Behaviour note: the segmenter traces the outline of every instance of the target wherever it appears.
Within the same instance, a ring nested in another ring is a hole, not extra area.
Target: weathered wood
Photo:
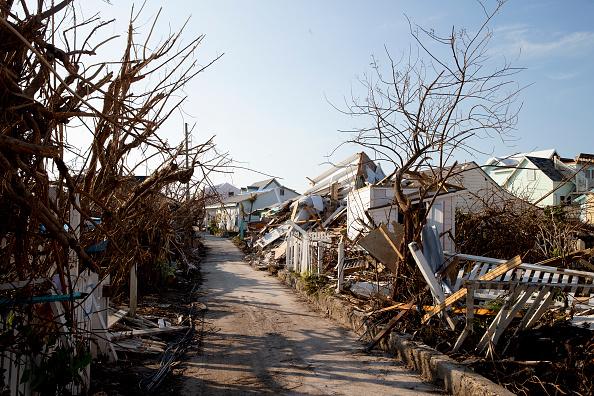
[[[390,232],[389,231],[383,223],[381,226],[380,224],[379,230],[383,236],[390,246],[398,256],[401,260],[404,260],[404,257],[397,247],[397,245],[400,241],[399,242],[398,237]],[[403,236],[402,234],[401,237]]]
[[[95,314],[94,316],[97,321],[98,318],[98,327],[93,326],[93,334],[94,334],[99,347],[102,353],[107,354],[109,357],[110,361],[115,362],[118,360],[117,354],[112,343],[107,340],[106,337],[108,329],[108,325],[104,318],[103,313],[100,306],[94,295],[90,295],[95,310]],[[98,356],[94,356],[95,358]]]
[[[435,299],[438,303],[442,303],[446,298],[443,290],[437,279],[433,273],[425,257],[416,243],[413,242],[409,244],[409,249],[422,275],[429,287]]]
[[[136,311],[137,307],[137,267],[135,262],[130,269],[129,290],[129,316],[135,316]]]
[[[126,338],[144,336],[149,336],[178,331],[186,330],[190,327],[186,326],[167,326],[169,327],[158,328],[144,329],[113,332],[108,333],[109,339],[113,341]]]
[[[370,232],[358,241],[359,246],[363,247],[366,251],[383,264],[391,271],[395,274],[397,271],[397,260],[402,256],[396,246],[398,242],[393,234],[386,230],[384,225],[381,225],[380,227]]]
[[[507,328],[515,316],[524,306],[529,298],[535,290],[535,287],[530,287],[520,284],[511,290],[511,294],[504,304],[499,313],[491,323],[479,342],[476,349],[478,353],[482,353],[489,345],[494,346],[496,345],[500,337]]]
[[[467,292],[467,288],[462,288],[448,297],[441,303],[435,306],[423,316],[422,323],[426,323],[429,319],[465,296]],[[492,280],[504,274],[508,271],[517,268],[521,263],[521,259],[519,255],[500,265],[491,271],[487,272],[486,274],[479,278],[479,280]]]
[[[474,286],[469,286],[468,291],[466,297],[466,310],[467,308],[466,316],[466,320],[465,327],[462,333],[461,333],[452,349],[452,352],[457,352],[464,342],[468,335],[472,333],[473,329],[474,319]]]
[[[561,274],[565,274],[582,276],[588,278],[594,278],[594,273],[592,272],[582,271],[543,265],[543,263],[550,263],[550,260],[545,260],[535,264],[527,263],[521,263],[520,268],[524,269],[528,269]],[[492,258],[489,257],[447,252],[443,254],[452,257],[457,257],[464,260],[501,265],[507,260]]]
[[[166,348],[166,344],[161,342],[151,340],[141,339],[129,339],[131,340],[119,341],[114,344],[115,350],[126,352],[145,353],[152,354],[162,354]]]
[[[377,314],[382,313],[398,310],[407,309],[416,309],[416,306],[411,308],[406,305],[406,303],[396,303],[396,304],[380,309],[367,312],[364,316],[369,316]],[[495,315],[496,311],[487,308],[477,307],[473,307],[473,311],[474,315],[479,315],[483,316],[488,315]],[[452,307],[451,310],[453,313],[460,314],[465,314],[469,311],[467,307]],[[427,310],[432,309],[433,305],[424,305],[422,309]]]
[[[376,335],[366,348],[367,351],[369,351],[375,347],[386,335],[388,335],[402,317],[408,313],[410,308],[414,307],[414,299],[405,304],[405,309],[402,310],[388,322],[386,326]]]
[[[109,314],[108,315],[107,325],[109,329],[110,328],[117,323],[123,318],[128,315],[128,310],[126,309],[121,309]]]
[[[338,279],[337,285],[336,292],[339,293],[343,290],[344,274],[345,252],[344,242],[342,236],[338,245],[338,258],[337,263]]]
[[[555,295],[554,290],[547,286],[542,286],[530,306],[524,315],[520,323],[516,328],[513,335],[509,339],[503,351],[505,353],[519,332],[526,328],[528,328],[535,324],[545,312],[552,302]]]

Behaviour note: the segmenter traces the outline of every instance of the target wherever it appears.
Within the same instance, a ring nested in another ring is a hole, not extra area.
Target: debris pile
[[[350,173],[336,167],[312,180],[313,186],[302,196],[270,209],[266,214],[266,226],[246,238],[253,248],[248,258],[255,267],[273,272],[283,269],[301,274],[310,293],[325,289],[366,312],[369,342],[368,348],[372,348],[393,331],[405,332],[462,361],[514,391],[531,392],[542,386],[562,393],[571,389],[571,384],[580,383],[579,393],[592,393],[591,364],[594,354],[587,336],[594,328],[594,253],[594,249],[575,249],[588,228],[558,211],[538,208],[510,196],[497,188],[478,166],[465,164],[455,168],[462,174],[474,174],[486,182],[479,188],[468,188],[462,175],[438,190],[425,189],[432,183],[427,173],[411,174],[406,181],[407,196],[417,209],[416,220],[423,224],[415,240],[405,244],[403,220],[390,193],[391,178],[380,174],[381,168],[359,166],[369,158],[360,154],[359,161],[347,160],[340,165],[353,168]],[[568,346],[540,358],[521,345],[532,334],[555,334],[546,339]],[[513,368],[530,372],[530,377],[508,376]],[[550,377],[562,366],[567,379]]]

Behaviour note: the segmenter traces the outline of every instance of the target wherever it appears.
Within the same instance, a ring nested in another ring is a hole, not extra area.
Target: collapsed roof
[[[333,165],[326,171],[314,178],[308,178],[312,185],[303,195],[313,195],[311,194],[323,195],[330,194],[334,185],[337,189],[336,192],[339,198],[344,198],[351,189],[363,187],[368,184],[373,184],[383,179],[385,175],[381,167],[368,157],[366,153],[362,152],[353,155],[338,163]]]

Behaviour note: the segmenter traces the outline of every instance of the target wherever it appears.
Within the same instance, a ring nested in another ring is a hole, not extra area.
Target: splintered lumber
[[[411,310],[414,306],[414,300],[412,300],[405,304],[400,312],[390,320],[384,328],[377,334],[366,348],[366,352],[372,350],[384,337],[388,335],[402,317]]]
[[[274,255],[274,259],[279,259],[286,254],[287,246],[287,242],[285,241],[281,243],[277,248],[273,249]]]
[[[114,332],[109,332],[109,337],[112,341],[115,340],[126,338],[157,335],[165,333],[186,330],[190,327],[187,326],[167,326],[169,327],[158,328],[133,330]]]
[[[467,288],[462,288],[448,297],[443,302],[432,307],[423,317],[422,323],[426,323],[429,319],[453,304],[460,299],[466,296],[467,292]],[[501,276],[507,272],[516,268],[522,263],[520,256],[517,256],[502,264],[478,278],[478,280],[485,281],[489,281]]]
[[[366,315],[367,316],[388,312],[396,310],[402,310],[409,309],[407,310],[415,309],[415,307],[411,307],[405,303],[397,303],[393,305],[373,311],[367,312]],[[497,311],[490,309],[477,307],[472,310],[475,315],[495,315]],[[468,311],[466,307],[456,307],[451,310],[457,314],[464,314]],[[422,310],[428,311],[434,307],[431,305],[424,305]]]

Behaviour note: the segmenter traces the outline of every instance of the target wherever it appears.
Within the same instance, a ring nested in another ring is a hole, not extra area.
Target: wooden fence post
[[[338,274],[338,281],[337,285],[336,292],[339,293],[343,290],[344,272],[344,257],[345,253],[344,248],[344,242],[342,238],[342,236],[338,245],[338,260],[337,264]]]
[[[135,262],[130,270],[130,278],[129,303],[129,315],[133,317],[135,314],[137,307],[137,266]]]

